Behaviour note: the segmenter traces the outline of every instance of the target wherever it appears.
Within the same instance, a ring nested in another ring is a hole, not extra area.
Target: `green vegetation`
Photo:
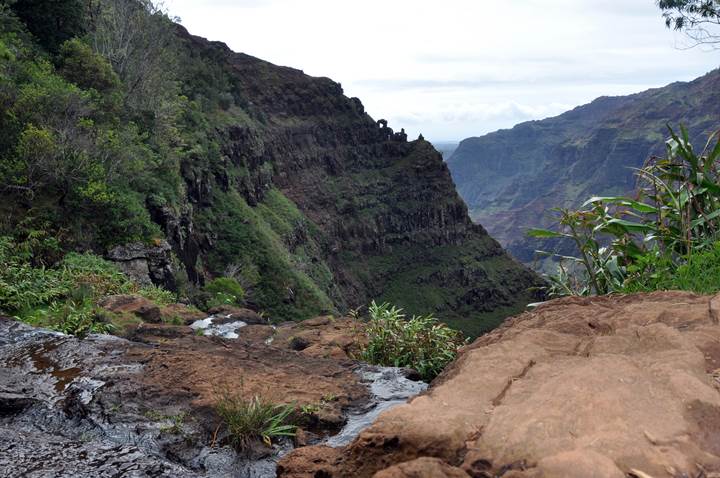
[[[216,405],[216,411],[226,426],[231,444],[238,449],[247,449],[254,441],[261,441],[270,447],[273,440],[282,437],[291,437],[295,435],[296,426],[290,423],[290,419],[295,411],[295,407],[291,405],[283,405],[277,404],[257,395],[247,399],[239,395],[224,392]]]
[[[637,173],[640,186],[636,198],[616,197],[592,197],[578,211],[560,209],[560,230],[535,229],[529,232],[534,237],[571,239],[575,244],[580,256],[556,255],[560,261],[560,274],[551,278],[553,295],[581,295],[676,288],[705,292],[720,291],[720,275],[715,274],[720,227],[720,132],[712,135],[700,153],[695,152],[684,127],[679,135],[670,129],[665,158],[652,157]]]
[[[365,330],[369,340],[362,354],[362,359],[370,363],[385,366],[408,367],[418,371],[424,380],[431,380],[436,376],[456,357],[458,349],[465,343],[461,333],[442,324],[430,315],[424,316],[414,316],[407,321],[401,310],[386,303],[379,305],[373,301],[369,308],[370,318]]]
[[[47,266],[38,259],[56,249],[57,245],[53,239],[38,237],[33,241],[18,243],[7,237],[0,237],[0,285],[0,313],[10,314],[27,323],[52,329],[68,334],[83,336],[92,333],[110,333],[116,330],[107,314],[96,306],[98,301],[108,295],[117,294],[136,293],[162,304],[174,302],[174,294],[156,287],[138,287],[112,264],[99,257],[89,253],[82,254],[68,253],[51,266]],[[39,254],[36,250],[42,250],[45,254]]]
[[[206,295],[205,304],[207,308],[210,308],[222,305],[226,305],[239,306],[243,305],[244,297],[245,293],[241,285],[234,278],[222,277],[214,279],[205,285],[203,291]]]

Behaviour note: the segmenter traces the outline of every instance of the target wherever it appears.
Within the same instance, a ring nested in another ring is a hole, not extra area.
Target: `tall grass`
[[[216,405],[216,411],[226,426],[231,444],[238,449],[247,449],[255,442],[262,442],[268,446],[272,445],[273,440],[282,437],[293,437],[297,427],[290,422],[296,407],[290,405],[277,404],[257,395],[245,399],[242,395],[223,392]]]

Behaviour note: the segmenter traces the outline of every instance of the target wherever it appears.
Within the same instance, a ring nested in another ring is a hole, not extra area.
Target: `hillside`
[[[359,99],[347,97],[338,83],[231,51],[223,44],[194,37],[159,12],[117,11],[135,3],[106,0],[102,10],[81,21],[73,11],[73,22],[53,22],[55,12],[0,10],[1,102],[7,106],[0,117],[0,182],[0,233],[30,248],[36,263],[50,265],[63,251],[93,251],[190,298],[202,284],[215,277],[232,276],[244,287],[246,303],[276,321],[305,319],[324,312],[345,312],[375,299],[394,302],[410,313],[432,313],[473,334],[489,329],[536,298],[528,289],[537,284],[537,277],[508,256],[481,226],[472,224],[440,154],[425,140],[410,141],[367,116]],[[138,44],[112,50],[115,41],[127,38]],[[135,36],[120,33],[138,28]]]
[[[625,97],[603,97],[553,118],[519,124],[514,128],[464,140],[447,162],[461,195],[469,206],[471,217],[483,225],[518,259],[527,263],[532,261],[535,249],[549,247],[525,236],[527,228],[552,225],[554,207],[579,207],[589,196],[623,194],[633,191],[635,182],[632,169],[640,166],[653,154],[661,154],[664,140],[668,135],[667,123],[676,128],[682,123],[689,128],[694,144],[705,144],[708,134],[720,126],[720,69],[691,82],[677,83]]]

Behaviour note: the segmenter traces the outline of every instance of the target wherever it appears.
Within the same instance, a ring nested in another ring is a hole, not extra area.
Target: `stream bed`
[[[166,338],[147,344],[107,335],[92,335],[83,339],[31,327],[9,319],[0,318],[0,478],[22,476],[42,478],[53,476],[96,477],[114,476],[147,477],[274,478],[278,460],[293,449],[291,440],[282,441],[271,448],[260,447],[250,457],[239,454],[227,446],[214,446],[203,436],[202,423],[211,417],[196,410],[183,419],[193,397],[177,389],[174,395],[152,392],[152,388],[140,387],[146,360],[154,354],[166,355],[162,345]],[[337,434],[314,443],[337,447],[347,445],[384,411],[403,403],[426,389],[428,384],[407,379],[407,370],[358,364],[354,366],[362,384],[369,389],[369,401],[346,411],[346,423]],[[222,316],[212,316],[192,324],[192,328],[204,334],[233,340],[241,336],[246,323]],[[226,348],[221,342],[202,342],[207,346]],[[185,336],[186,343],[193,347],[192,337]],[[267,349],[267,354],[276,355],[275,349]]]

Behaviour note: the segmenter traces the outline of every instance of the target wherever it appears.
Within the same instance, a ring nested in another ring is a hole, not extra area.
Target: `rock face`
[[[553,301],[507,321],[502,327],[476,341],[435,381],[427,393],[385,413],[350,445],[340,450],[313,447],[298,449],[282,461],[279,477],[430,477],[511,477],[520,478],[593,477],[597,478],[716,476],[720,473],[720,328],[717,317],[718,300],[686,293],[669,292],[643,295],[591,298],[570,298]]]
[[[171,253],[172,249],[167,241],[162,240],[154,244],[134,243],[113,248],[106,256],[108,260],[113,261],[122,271],[136,282],[142,285],[158,284],[170,290],[176,290],[175,277],[175,268],[172,261]]]
[[[641,167],[651,154],[664,154],[664,140],[669,136],[667,124],[678,130],[680,123],[688,127],[697,149],[703,147],[710,133],[717,130],[720,119],[720,71],[716,70],[690,83],[679,83],[633,95],[621,97],[604,97],[554,118],[523,123],[510,129],[464,140],[447,162],[461,195],[468,205],[473,219],[483,224],[492,235],[517,258],[524,262],[532,262],[535,249],[554,247],[526,237],[527,228],[549,226],[554,218],[550,210],[556,207],[578,207],[591,196],[625,194],[634,190],[636,181],[631,168]]]
[[[290,320],[366,305],[372,299],[392,301],[412,313],[432,312],[473,334],[490,328],[538,297],[530,289],[539,282],[536,276],[510,258],[483,228],[470,222],[465,204],[455,191],[451,176],[439,153],[425,140],[408,142],[404,132],[395,133],[383,120],[376,122],[366,114],[360,100],[344,96],[341,86],[329,79],[311,77],[298,70],[280,67],[191,35],[178,26],[183,55],[201,57],[224,74],[237,106],[221,113],[228,117],[216,130],[220,159],[212,168],[188,160],[182,166],[188,194],[187,203],[176,213],[166,208],[150,206],[192,281],[202,282],[205,278],[234,271],[248,289],[252,305],[269,313],[273,319]]]

